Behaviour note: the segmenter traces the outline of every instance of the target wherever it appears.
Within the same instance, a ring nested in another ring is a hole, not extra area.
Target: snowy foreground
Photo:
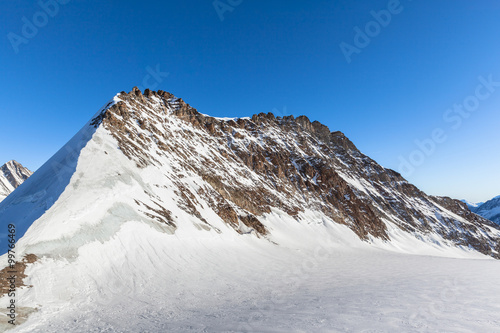
[[[35,299],[50,300],[31,315],[26,323],[9,332],[304,332],[500,332],[500,262],[457,250],[451,254],[463,258],[448,258],[432,255],[413,255],[394,252],[395,248],[385,249],[361,243],[353,237],[348,239],[330,238],[328,242],[313,244],[312,234],[304,233],[303,246],[290,243],[285,246],[278,246],[249,236],[232,242],[227,239],[193,239],[171,238],[168,247],[153,247],[163,235],[145,229],[137,234],[137,226],[130,225],[121,231],[116,239],[85,250],[75,262],[64,264],[57,261],[44,263],[45,269],[50,269],[44,281],[29,281],[43,287],[31,289],[24,297],[26,307]],[[130,241],[122,256],[119,251],[125,240]],[[439,253],[437,249],[423,248],[419,251]],[[111,267],[105,272],[99,267]]]

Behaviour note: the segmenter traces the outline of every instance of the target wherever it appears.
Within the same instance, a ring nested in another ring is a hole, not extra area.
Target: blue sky
[[[31,2],[9,1],[4,3],[0,12],[0,62],[2,77],[0,81],[0,162],[15,159],[32,169],[38,168],[83,126],[86,121],[116,93],[143,85],[168,91],[183,98],[201,112],[215,116],[247,116],[261,112],[273,112],[279,115],[306,115],[329,126],[332,131],[341,130],[365,153],[386,167],[401,171],[406,178],[428,193],[482,201],[500,194],[499,114],[500,88],[493,83],[500,82],[500,45],[498,41],[500,2],[491,0],[476,2],[462,0],[422,1],[292,1],[222,0],[215,3],[211,1],[98,1],[59,0],[58,7],[46,6],[49,15],[43,14],[41,5],[52,1]],[[465,103],[468,109],[460,114],[452,109]],[[340,45],[357,50],[346,57]],[[35,24],[36,31],[30,30],[29,24]],[[378,15],[381,23],[376,22],[373,13]],[[149,74],[153,71],[159,71],[155,78]],[[487,87],[481,82],[494,81]]]

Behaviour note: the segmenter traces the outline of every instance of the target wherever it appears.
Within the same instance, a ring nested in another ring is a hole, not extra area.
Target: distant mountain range
[[[475,213],[492,221],[500,225],[500,196],[498,196],[486,202],[474,203],[467,202],[466,200],[461,200],[468,205],[469,209]]]
[[[16,161],[12,160],[0,167],[0,202],[4,199],[19,186],[27,179],[31,176],[32,172],[21,164]]]

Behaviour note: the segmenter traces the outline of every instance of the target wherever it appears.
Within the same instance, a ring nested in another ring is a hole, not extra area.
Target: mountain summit
[[[24,182],[28,178],[31,176],[32,172],[16,161],[12,160],[0,167],[0,202]]]
[[[254,115],[250,118],[215,118],[200,113],[182,100],[165,91],[134,90],[118,94],[89,121],[66,145],[0,204],[0,217],[4,224],[15,224],[18,240],[16,247],[19,260],[24,260],[19,269],[26,273],[31,288],[22,288],[21,295],[27,308],[38,309],[40,304],[66,304],[70,301],[103,301],[132,288],[135,293],[154,281],[161,281],[171,259],[180,258],[175,266],[182,272],[185,255],[193,258],[222,244],[248,244],[248,249],[239,255],[250,255],[257,244],[279,248],[298,248],[330,240],[336,244],[384,248],[399,252],[500,257],[500,227],[470,211],[465,203],[445,197],[430,197],[409,183],[397,172],[384,168],[364,154],[341,132],[332,132],[324,125],[305,116],[275,117],[272,113]],[[6,235],[2,234],[1,247],[4,254],[7,250]],[[62,283],[49,277],[54,274],[65,277]],[[198,248],[197,256],[188,254]]]

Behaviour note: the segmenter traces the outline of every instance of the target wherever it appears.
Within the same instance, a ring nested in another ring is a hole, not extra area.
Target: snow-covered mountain
[[[18,270],[27,288],[19,289],[25,314],[36,312],[30,318],[30,329],[46,324],[43,331],[55,326],[45,320],[67,320],[73,323],[84,319],[71,317],[84,309],[96,312],[96,303],[112,318],[125,318],[136,304],[150,304],[142,295],[147,292],[147,298],[186,299],[186,306],[196,306],[196,297],[191,304],[181,285],[203,285],[204,281],[218,281],[210,274],[239,274],[232,269],[241,265],[246,276],[274,258],[296,262],[302,253],[321,254],[314,249],[326,242],[339,249],[348,248],[374,249],[374,256],[380,248],[400,253],[418,253],[459,257],[500,258],[500,227],[471,212],[464,203],[445,197],[428,196],[402,178],[400,174],[381,166],[358,150],[353,143],[340,132],[332,132],[325,126],[304,116],[283,118],[261,113],[250,118],[215,118],[201,114],[182,100],[165,91],[134,90],[118,94],[101,110],[58,152],[0,204],[0,218],[3,223],[0,244],[3,254],[7,248],[7,223],[16,225]],[[1,309],[9,302],[5,294],[0,300]],[[60,315],[61,309],[77,311]],[[0,285],[4,293],[8,286]]]
[[[32,172],[23,166],[19,163],[13,160],[12,160],[0,167],[0,202],[19,186],[28,178],[31,176]]]
[[[498,196],[484,203],[479,204],[478,206],[473,209],[473,211],[477,214],[494,222],[500,225],[500,196]]]
[[[480,206],[485,202],[481,202],[475,203],[477,202],[472,202],[465,200],[460,200],[467,205],[469,209],[473,212]]]

